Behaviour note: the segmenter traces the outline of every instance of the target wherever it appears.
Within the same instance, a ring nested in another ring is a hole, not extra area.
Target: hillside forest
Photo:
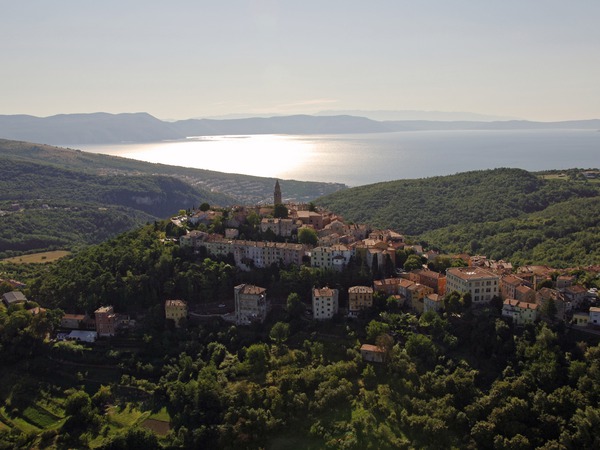
[[[417,317],[381,294],[375,298],[375,306],[355,319],[338,318],[319,324],[304,314],[313,285],[330,285],[345,290],[351,285],[372,283],[374,275],[362,265],[352,265],[341,273],[306,267],[272,267],[239,273],[228,261],[206,258],[165,239],[168,222],[156,222],[49,265],[40,265],[41,276],[31,273],[26,296],[48,310],[33,316],[21,306],[0,309],[0,356],[3,369],[0,375],[0,448],[91,448],[114,449],[141,448],[319,448],[376,449],[391,448],[592,449],[600,444],[596,430],[600,420],[600,348],[597,338],[558,324],[537,323],[518,328],[501,316],[498,301],[486,307],[473,310],[465,300],[453,313],[427,313]],[[183,298],[194,312],[213,303],[228,302],[237,283],[253,283],[266,287],[275,307],[265,323],[248,327],[231,325],[215,319],[200,322],[192,317],[179,328],[165,320],[163,307],[165,298]],[[44,336],[56,328],[63,311],[89,312],[107,303],[137,319],[138,326],[130,332],[93,344],[48,341]],[[361,343],[377,344],[386,351],[385,363],[364,362],[359,351]],[[599,280],[581,278],[591,286]]]
[[[596,179],[588,180],[582,174],[583,170],[559,171],[536,174],[518,169],[495,169],[462,173],[456,175],[415,180],[401,180],[358,187],[342,191],[317,199],[315,203],[337,212],[347,220],[400,230],[428,248],[433,248],[445,253],[459,253],[482,254],[492,258],[510,260],[516,265],[546,264],[557,268],[595,264],[600,260],[600,184]]]
[[[84,169],[87,154],[4,142],[10,155],[1,158],[0,248],[6,256],[50,248],[74,250],[72,254],[52,264],[1,263],[0,295],[13,290],[12,280],[21,280],[28,302],[0,308],[0,449],[58,448],[127,449],[131,448],[366,449],[599,449],[600,349],[598,336],[552,320],[517,327],[501,315],[502,300],[495,298],[485,307],[473,308],[469,297],[455,292],[444,297],[445,312],[415,315],[392,298],[376,293],[373,307],[353,318],[337,315],[331,321],[317,322],[308,312],[314,286],[336,287],[344,307],[349,286],[370,286],[388,273],[354,258],[343,271],[277,264],[244,272],[235,267],[232,255],[218,259],[179,245],[177,238],[186,231],[165,217],[194,206],[225,203],[232,197],[165,173],[132,172],[126,160],[90,159],[93,168]],[[558,173],[535,174],[516,169],[498,169],[417,180],[403,180],[349,189],[307,185],[308,191],[333,189],[314,201],[349,220],[404,232],[409,242],[447,253],[477,253],[519,264],[548,264],[563,270],[586,288],[600,288],[600,280],[589,267],[600,262],[599,183],[584,177],[580,169]],[[91,343],[55,340],[64,313],[91,316],[98,307],[111,305],[133,325],[116,336]],[[221,317],[233,309],[233,288],[243,283],[265,287],[273,307],[265,323],[237,327]],[[191,314],[178,327],[164,316],[166,299],[186,300]],[[384,362],[365,362],[359,348],[367,342],[384,350]],[[398,251],[398,270],[426,262],[412,252]],[[243,232],[259,237],[256,220]],[[119,170],[102,168],[103,164],[125,164]],[[40,162],[39,154],[53,155]]]

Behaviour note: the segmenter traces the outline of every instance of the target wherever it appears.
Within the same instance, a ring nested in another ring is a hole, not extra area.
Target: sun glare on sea
[[[106,146],[87,146],[86,151],[116,155],[149,162],[217,171],[221,172],[246,174],[265,177],[288,178],[297,174],[298,169],[307,163],[316,150],[314,143],[300,139],[294,136],[276,135],[237,135],[235,136],[196,136],[180,141],[165,141],[156,143],[111,145],[109,150]]]
[[[250,174],[259,176],[284,178],[288,173],[292,172],[298,167],[303,165],[310,157],[312,147],[309,143],[286,136],[278,135],[250,135],[248,136],[225,136],[190,138],[188,144],[192,153],[201,152],[202,158],[197,167],[224,172]],[[205,152],[203,148],[203,143],[210,143]]]

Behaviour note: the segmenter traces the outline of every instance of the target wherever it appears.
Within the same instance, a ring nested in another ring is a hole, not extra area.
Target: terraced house
[[[200,244],[205,247],[208,253],[214,256],[226,257],[231,254],[233,256],[236,266],[243,270],[250,271],[252,267],[261,268],[269,267],[271,264],[300,265],[306,252],[305,246],[300,244],[269,242],[260,242],[240,240],[228,240],[218,236]]]

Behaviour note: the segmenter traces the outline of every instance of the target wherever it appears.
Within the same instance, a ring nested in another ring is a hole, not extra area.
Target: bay
[[[120,156],[150,162],[256,176],[307,181],[338,182],[353,186],[400,179],[409,179],[451,174],[468,171],[503,167],[520,168],[531,171],[576,168],[597,168],[600,164],[600,132],[587,130],[504,130],[500,131],[428,131],[333,135],[278,135],[210,136],[191,137],[185,140],[137,144],[78,146],[83,151]]]

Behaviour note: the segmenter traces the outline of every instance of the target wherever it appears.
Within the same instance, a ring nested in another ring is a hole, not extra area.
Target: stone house
[[[536,302],[536,292],[531,287],[524,285],[520,285],[515,290],[515,299],[523,302],[534,303]]]
[[[566,301],[570,303],[572,308],[579,308],[585,300],[587,294],[587,290],[583,286],[574,284],[567,287],[563,289],[563,294],[566,300]]]
[[[559,320],[564,320],[565,312],[570,309],[563,295],[560,291],[553,289],[545,287],[536,292],[536,302],[539,306],[541,311],[541,315],[544,316],[550,302],[553,302],[556,310],[555,318]]]
[[[83,328],[83,324],[86,319],[86,316],[82,314],[64,314],[61,319],[61,323],[59,327],[69,329],[78,329]]]
[[[363,360],[369,362],[374,362],[383,363],[385,360],[385,350],[375,345],[367,344],[363,344],[360,349],[360,352]]]
[[[576,281],[576,277],[575,276],[565,275],[561,275],[557,277],[556,282],[556,288],[560,290],[568,287],[574,285]]]
[[[424,308],[423,312],[433,311],[437,312],[441,311],[444,307],[443,298],[441,295],[435,293],[431,293],[424,297],[424,302],[423,304]]]
[[[165,318],[168,320],[173,320],[176,327],[180,326],[182,320],[187,318],[188,312],[188,308],[186,302],[182,300],[165,300]]]
[[[424,312],[424,302],[427,295],[434,293],[433,289],[427,286],[417,283],[413,283],[407,290],[407,300],[410,302],[411,308],[419,314]]]
[[[105,337],[114,336],[116,331],[117,323],[117,317],[112,306],[105,306],[97,309],[94,314],[95,317],[96,329],[98,336]]]
[[[388,296],[390,295],[399,294],[399,286],[402,281],[402,278],[388,278],[380,280],[373,281],[374,291],[383,293]]]
[[[514,275],[504,275],[500,280],[500,290],[502,299],[516,299],[516,291],[518,287],[524,285],[524,280]]]
[[[267,300],[267,296],[266,289],[258,286],[246,284],[240,284],[234,288],[235,308],[236,323],[239,325],[248,325],[254,322],[263,323],[265,320],[269,310],[269,304]]]
[[[409,279],[414,282],[422,284],[429,287],[433,289],[435,293],[443,296],[446,292],[446,276],[440,273],[433,271],[429,269],[419,269],[409,272]]]

